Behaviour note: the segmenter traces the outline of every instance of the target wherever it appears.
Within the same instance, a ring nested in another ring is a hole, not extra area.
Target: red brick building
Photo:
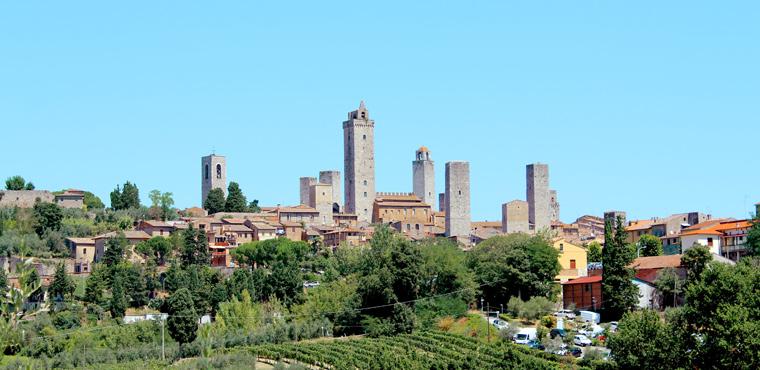
[[[567,309],[570,305],[574,305],[577,310],[588,310],[595,311],[601,308],[602,300],[602,276],[588,276],[568,281],[562,284],[563,292],[563,307]]]

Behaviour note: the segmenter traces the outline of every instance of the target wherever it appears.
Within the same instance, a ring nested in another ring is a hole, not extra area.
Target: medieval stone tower
[[[445,179],[446,183],[445,187],[446,191],[445,200],[446,204],[445,229],[447,237],[456,237],[459,239],[469,238],[471,231],[470,198],[470,177],[469,162],[459,161],[447,162],[445,166]]]
[[[344,134],[345,194],[345,212],[356,214],[359,221],[371,222],[374,201],[376,193],[375,188],[374,139],[374,121],[370,119],[367,110],[362,100],[358,109],[348,113],[348,120],[343,123]]]
[[[209,192],[213,189],[218,188],[222,189],[226,197],[227,193],[226,170],[226,161],[225,157],[212,154],[208,156],[202,157],[202,193],[201,208],[204,204]]]
[[[548,165],[539,163],[526,165],[527,199],[529,210],[529,221],[533,226],[533,230],[537,231],[551,227],[551,204],[549,188],[549,174]]]
[[[319,182],[323,184],[327,184],[331,185],[332,190],[332,194],[333,208],[334,212],[342,212],[343,208],[342,192],[341,183],[341,175],[340,171],[328,170],[330,171],[321,171],[319,174]]]
[[[436,196],[435,189],[435,179],[434,162],[431,158],[431,153],[424,145],[416,151],[416,158],[413,162],[413,193],[425,203],[429,205],[431,209],[435,209]]]

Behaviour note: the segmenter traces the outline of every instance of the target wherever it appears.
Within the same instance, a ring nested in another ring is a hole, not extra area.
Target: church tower
[[[226,170],[226,161],[225,157],[212,154],[208,156],[202,157],[202,193],[201,208],[204,204],[209,192],[213,189],[218,188],[222,189],[226,197],[227,193]]]
[[[434,162],[431,158],[431,153],[424,145],[416,151],[416,158],[413,162],[413,193],[425,203],[429,205],[435,211],[436,194],[435,189],[435,179]]]
[[[344,159],[345,169],[344,173],[345,179],[344,183],[345,189],[345,212],[357,214],[359,221],[371,222],[374,201],[376,193],[375,188],[374,139],[374,121],[370,119],[367,110],[362,100],[358,109],[348,113],[348,120],[343,122],[344,138]]]

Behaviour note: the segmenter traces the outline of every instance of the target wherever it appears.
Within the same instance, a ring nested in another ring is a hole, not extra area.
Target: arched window
[[[204,176],[207,181],[209,178],[209,168],[208,164],[205,165]]]
[[[222,168],[221,164],[217,164],[216,169],[216,175],[217,179],[221,179],[222,177]]]

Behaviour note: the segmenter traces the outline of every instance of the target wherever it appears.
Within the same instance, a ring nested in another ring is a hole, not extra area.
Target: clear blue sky
[[[228,158],[228,179],[239,182],[248,197],[267,205],[298,202],[298,176],[316,175],[320,169],[342,169],[342,120],[364,99],[375,121],[378,191],[411,191],[411,165],[416,147],[428,145],[437,164],[437,188],[443,192],[443,164],[450,160],[471,160],[473,219],[500,219],[500,203],[525,197],[525,164],[538,161],[550,164],[552,186],[559,191],[563,221],[616,208],[641,218],[695,210],[742,218],[760,198],[760,4],[756,1],[706,2],[682,1],[527,1],[252,2],[131,1],[121,4],[99,1],[5,1],[0,6],[0,178],[20,174],[43,189],[81,188],[93,191],[107,203],[109,191],[126,180],[138,183],[144,203],[151,188],[174,192],[177,207],[198,205],[200,196],[200,157],[214,150]]]

